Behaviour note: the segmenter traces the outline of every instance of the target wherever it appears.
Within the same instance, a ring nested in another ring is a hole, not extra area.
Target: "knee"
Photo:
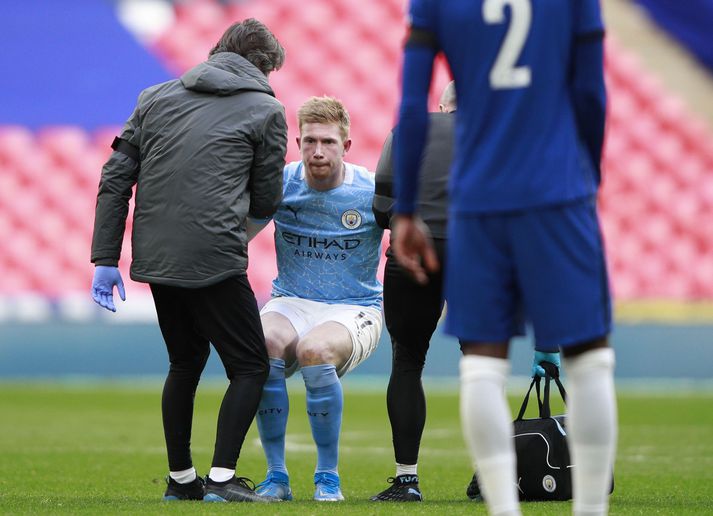
[[[266,355],[264,360],[251,361],[248,363],[244,362],[230,366],[226,366],[226,375],[229,381],[249,378],[262,384],[266,382],[268,378],[270,369],[268,357]]]
[[[183,378],[199,378],[206,364],[209,354],[208,352],[204,353],[190,355],[170,356],[170,367],[169,372],[174,376],[179,376]]]
[[[428,342],[423,345],[405,346],[395,339],[392,339],[393,369],[404,372],[420,371],[424,368],[428,346]]]
[[[335,346],[327,341],[319,341],[307,338],[298,342],[296,352],[296,356],[298,363],[302,366],[325,364],[329,363],[333,365],[337,363],[338,354]]]
[[[270,367],[269,362],[270,361],[266,361],[260,364],[260,366],[256,367],[255,377],[262,385],[266,382],[269,376]]]
[[[269,357],[285,359],[293,337],[291,333],[283,328],[277,327],[271,327],[269,326],[264,328],[265,344],[267,352]]]

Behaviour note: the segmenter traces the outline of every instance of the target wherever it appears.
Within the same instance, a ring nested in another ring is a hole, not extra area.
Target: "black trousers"
[[[216,440],[212,466],[234,469],[246,434],[255,415],[269,370],[269,363],[256,299],[245,275],[237,275],[204,288],[185,288],[154,284],[150,284],[157,312],[160,328],[167,348],[170,364],[162,395],[162,416],[170,471],[179,471],[192,468],[190,445],[195,392],[210,352],[210,342],[214,346],[223,364],[230,383],[224,396],[218,416]]]
[[[443,267],[445,263],[445,240],[433,240],[441,266],[439,271],[430,275],[427,285],[417,284],[401,267],[388,249],[384,281],[384,310],[385,322],[392,341],[392,368],[387,393],[387,408],[392,430],[392,438],[396,462],[400,464],[416,464],[426,417],[426,403],[421,378],[431,337],[435,330],[443,308]]]

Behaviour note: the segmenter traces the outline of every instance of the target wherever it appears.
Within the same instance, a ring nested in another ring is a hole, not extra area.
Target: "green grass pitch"
[[[419,469],[425,501],[421,504],[374,504],[367,498],[386,487],[385,479],[395,473],[384,394],[345,388],[345,412],[341,442],[340,471],[346,501],[340,504],[318,504],[311,500],[315,453],[304,408],[304,389],[292,389],[287,451],[295,502],[276,504],[207,504],[200,502],[161,503],[166,467],[160,415],[160,385],[130,387],[103,383],[85,385],[0,383],[0,514],[218,514],[222,513],[269,514],[487,514],[483,505],[466,500],[465,489],[471,474],[460,431],[456,392],[429,392],[428,419],[422,446]],[[713,514],[713,393],[644,395],[623,393],[619,396],[620,435],[615,476],[616,488],[611,501],[611,514]],[[193,440],[194,460],[200,474],[205,474],[209,465],[221,392],[213,383],[198,390]],[[247,437],[237,472],[260,482],[264,473],[264,461],[254,426]],[[523,503],[523,514],[537,515],[570,514],[571,503]],[[519,396],[511,397],[513,411]]]

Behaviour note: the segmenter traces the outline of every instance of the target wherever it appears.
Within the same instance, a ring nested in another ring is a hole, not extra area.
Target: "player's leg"
[[[193,317],[185,302],[186,290],[181,288],[158,285],[151,285],[160,328],[168,351],[170,365],[162,395],[162,417],[170,471],[167,490],[164,496],[164,500],[203,499],[203,486],[192,463],[190,448],[194,399],[198,383],[209,354],[209,342],[195,331]]]
[[[603,248],[594,201],[587,200],[545,210],[539,210],[524,218],[521,227],[523,239],[527,234],[532,240],[530,247],[537,246],[534,253],[539,259],[533,264],[532,249],[519,262],[528,310],[532,317],[537,341],[551,348],[561,347],[568,379],[568,439],[573,462],[577,467],[573,469],[574,514],[606,514],[608,507],[608,499],[617,437],[616,404],[613,379],[614,353],[608,346],[606,337],[611,327],[610,297]]]
[[[506,515],[520,514],[516,482],[516,462],[512,437],[513,433],[511,413],[505,396],[504,387],[509,372],[508,343],[511,337],[520,333],[519,294],[507,240],[508,216],[455,216],[450,219],[447,262],[445,283],[448,302],[446,331],[459,337],[464,355],[460,363],[461,421],[465,440],[478,475],[480,486],[491,514]]]
[[[301,368],[307,395],[307,410],[314,440],[317,446],[317,464],[315,470],[315,499],[321,501],[343,501],[338,472],[338,450],[343,408],[343,393],[339,377],[355,367],[369,355],[377,345],[382,325],[381,315],[378,309],[346,305],[329,306],[318,303],[323,314],[315,327],[300,338],[297,348],[297,359]]]
[[[261,317],[270,363],[270,373],[264,387],[256,419],[260,437],[267,463],[266,479],[255,488],[258,494],[272,496],[285,500],[291,500],[292,496],[285,456],[285,447],[286,429],[289,413],[289,401],[286,384],[287,371],[294,370],[295,360],[295,349],[298,338],[298,334],[289,318],[276,310],[281,307],[283,311],[291,309],[282,298],[270,300],[263,309]]]
[[[200,330],[214,346],[224,366],[230,383],[223,398],[218,419],[216,441],[211,469],[206,484],[206,501],[264,501],[250,489],[244,481],[235,477],[235,468],[244,439],[257,410],[263,387],[269,372],[269,364],[256,300],[245,275],[231,277],[214,285],[197,289],[193,308],[197,314]]]
[[[607,513],[617,441],[617,411],[613,376],[614,364],[614,354],[612,348],[608,347],[606,339],[601,339],[586,344],[563,348],[564,364],[569,378],[567,411],[569,442],[573,463],[577,465],[573,470],[573,485],[574,513],[578,515],[598,515]]]
[[[462,346],[463,354],[460,364],[460,392],[461,422],[465,439],[471,453],[481,490],[492,514],[519,514],[516,484],[516,462],[512,440],[512,417],[505,395],[505,386],[510,369],[507,358],[508,346],[506,342],[491,343],[479,342],[464,342]]]
[[[435,330],[443,308],[442,289],[442,271],[430,274],[428,284],[420,285],[400,267],[388,251],[384,282],[384,319],[392,341],[392,367],[387,392],[387,408],[391,426],[396,465],[396,473],[389,488],[374,496],[371,500],[421,501],[417,467],[420,444],[426,418],[426,402],[421,379],[431,336]],[[434,243],[441,262],[443,263],[445,241],[436,239]]]
[[[339,323],[329,322],[321,325],[308,332],[298,344],[297,355],[305,384],[307,411],[314,440],[317,447],[317,463],[315,471],[315,482],[318,486],[314,498],[338,501],[344,499],[340,490],[338,472],[338,449],[343,407],[343,395],[341,383],[337,374],[337,368],[342,366],[348,359],[352,352],[351,338],[347,330]]]

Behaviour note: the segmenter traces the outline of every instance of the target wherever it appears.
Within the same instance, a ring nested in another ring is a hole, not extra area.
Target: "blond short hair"
[[[348,112],[340,100],[327,96],[312,97],[302,104],[297,113],[300,132],[304,123],[336,124],[339,128],[340,132],[344,142],[349,138],[350,120]]]

